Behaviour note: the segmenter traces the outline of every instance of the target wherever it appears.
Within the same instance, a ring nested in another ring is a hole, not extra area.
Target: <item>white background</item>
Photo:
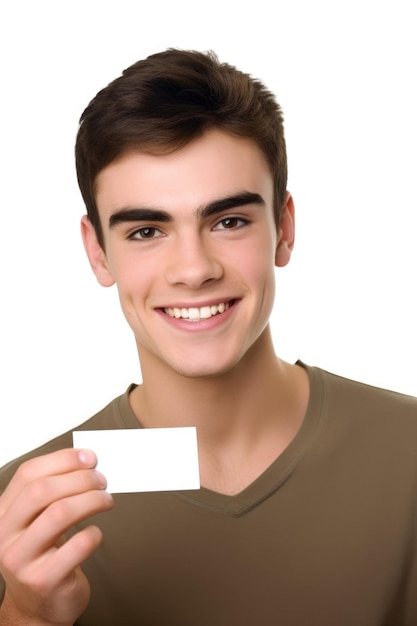
[[[79,219],[84,210],[75,180],[73,146],[79,115],[95,93],[135,60],[171,46],[215,51],[223,59],[260,78],[276,93],[285,113],[290,173],[289,187],[295,198],[297,213],[297,244],[290,266],[277,272],[277,304],[271,321],[278,354],[291,361],[299,358],[346,376],[417,396],[416,356],[417,182],[417,105],[416,84],[417,48],[415,2],[394,1],[231,1],[88,1],[4,1],[0,10],[0,91],[1,157],[0,218],[1,318],[0,355],[1,369],[0,464],[82,421],[141,377],[132,336],[119,310],[116,290],[99,288],[88,266],[79,237]]]

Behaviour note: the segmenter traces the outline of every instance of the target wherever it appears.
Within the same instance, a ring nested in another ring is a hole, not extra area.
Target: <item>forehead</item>
[[[144,205],[174,212],[198,207],[218,198],[244,191],[259,193],[268,205],[273,203],[273,182],[269,167],[262,152],[255,142],[249,139],[237,137],[218,130],[212,130],[178,150],[166,155],[152,155],[139,152],[127,153],[110,164],[99,173],[96,183],[96,202],[101,218],[106,218],[114,211],[129,206]]]

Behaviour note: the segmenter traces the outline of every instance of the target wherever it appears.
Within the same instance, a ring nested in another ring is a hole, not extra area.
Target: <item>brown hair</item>
[[[285,198],[287,179],[287,162],[282,112],[272,93],[259,81],[226,63],[221,63],[213,52],[206,53],[174,49],[169,49],[134,63],[116,79],[98,93],[82,114],[76,142],[76,163],[78,182],[86,207],[88,216],[95,229],[100,244],[104,247],[103,235],[95,198],[95,182],[99,172],[127,150],[135,150],[155,154],[173,152],[211,128],[218,128],[235,135],[253,139],[261,149],[271,169],[274,181],[274,207],[276,223],[279,223],[280,210]]]

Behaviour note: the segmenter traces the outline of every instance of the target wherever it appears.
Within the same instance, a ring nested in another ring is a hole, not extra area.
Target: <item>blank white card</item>
[[[83,431],[73,431],[74,448],[92,450],[98,458],[97,468],[107,479],[107,491],[113,493],[200,489],[196,427],[181,427],[179,428],[159,428]]]

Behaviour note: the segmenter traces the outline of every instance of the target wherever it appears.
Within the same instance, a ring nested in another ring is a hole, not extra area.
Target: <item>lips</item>
[[[208,305],[200,307],[172,307],[164,308],[163,311],[168,315],[173,318],[186,320],[192,322],[197,322],[202,320],[206,320],[212,317],[223,313],[230,308],[232,302],[223,302],[213,305]]]

